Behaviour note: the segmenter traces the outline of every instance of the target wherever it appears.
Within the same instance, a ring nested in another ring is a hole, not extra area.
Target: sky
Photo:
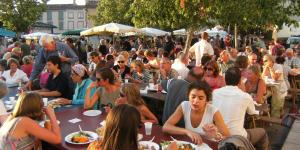
[[[69,4],[73,3],[73,0],[51,0],[47,3],[50,4]],[[76,3],[79,5],[84,5],[85,4],[85,0],[76,0]]]

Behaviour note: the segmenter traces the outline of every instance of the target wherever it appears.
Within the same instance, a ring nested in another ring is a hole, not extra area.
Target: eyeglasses
[[[100,82],[102,79],[103,78],[96,78],[97,82]]]
[[[215,69],[211,68],[204,68],[204,70],[209,71],[213,71]]]
[[[124,61],[118,61],[118,63],[124,63]]]

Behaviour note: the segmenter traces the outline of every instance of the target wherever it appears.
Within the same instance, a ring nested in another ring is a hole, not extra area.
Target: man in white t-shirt
[[[253,115],[254,114],[258,114],[258,111],[255,110],[254,102],[252,98],[249,94],[242,91],[238,86],[241,82],[241,71],[237,68],[233,67],[226,70],[225,76],[226,86],[219,89],[213,90],[212,103],[213,105],[218,108],[224,119],[224,121],[227,126],[229,130],[231,135],[240,135],[246,138],[258,149],[267,149],[269,144],[268,137],[264,129],[262,128],[245,129],[244,126],[245,114]]]
[[[2,81],[0,81],[0,115],[3,115],[7,113],[7,111],[3,103],[3,102],[2,98],[6,95],[8,91],[7,88],[6,83]]]
[[[201,64],[201,59],[203,55],[207,55],[212,57],[214,55],[214,51],[212,46],[208,41],[208,34],[207,32],[203,32],[201,35],[201,40],[193,45],[190,49],[190,51],[195,51],[196,63],[195,65],[198,66],[202,65]]]
[[[189,70],[187,67],[188,63],[188,61],[189,61],[187,56],[183,53],[185,52],[180,52],[178,57],[174,63],[172,64],[171,68],[177,71],[179,75],[179,77],[180,75],[182,79],[185,79],[187,77]]]

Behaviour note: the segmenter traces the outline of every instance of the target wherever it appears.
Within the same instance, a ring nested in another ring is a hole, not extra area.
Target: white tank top
[[[206,107],[201,121],[198,127],[194,128],[191,123],[191,116],[190,114],[191,110],[191,106],[189,101],[183,101],[181,104],[183,111],[184,118],[185,124],[185,128],[191,131],[193,131],[201,134],[204,135],[205,133],[202,128],[204,125],[208,124],[212,124],[213,122],[213,118],[215,113],[218,111],[217,108],[212,105],[208,103],[207,102]]]

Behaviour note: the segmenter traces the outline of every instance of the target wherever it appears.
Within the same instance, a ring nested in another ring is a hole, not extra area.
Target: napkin
[[[68,121],[69,122],[74,124],[82,121],[81,119],[75,118]]]

